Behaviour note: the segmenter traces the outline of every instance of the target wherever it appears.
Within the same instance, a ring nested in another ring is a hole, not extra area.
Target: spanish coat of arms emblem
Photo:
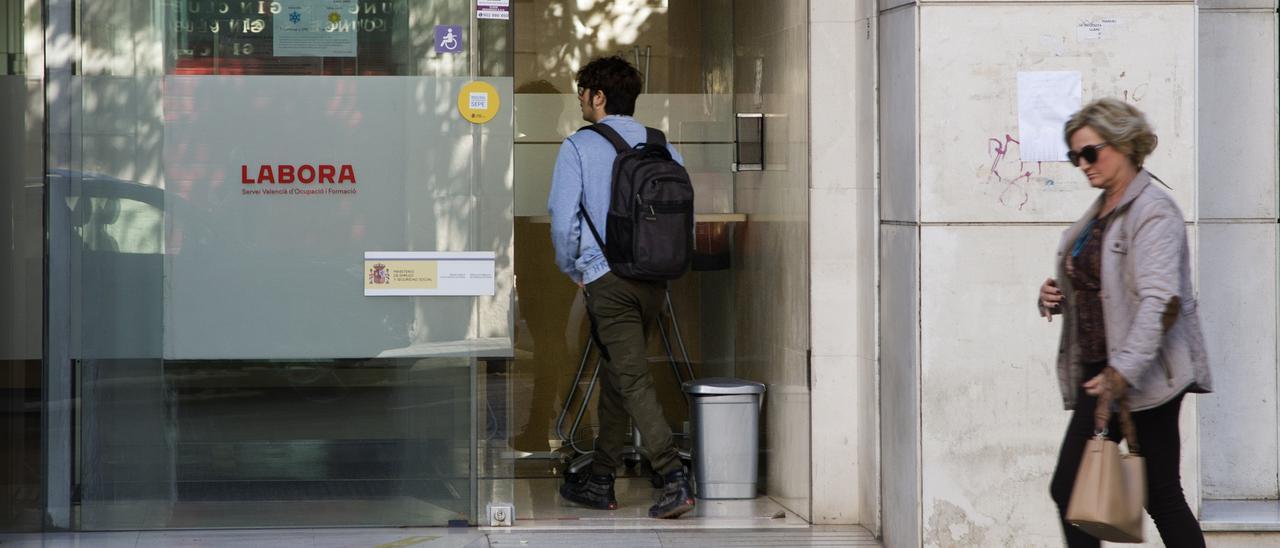
[[[385,264],[377,263],[372,266],[369,271],[368,277],[370,284],[389,284],[391,280],[391,275],[389,269],[388,271]]]

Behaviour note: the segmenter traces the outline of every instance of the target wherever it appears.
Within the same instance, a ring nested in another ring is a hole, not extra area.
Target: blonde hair
[[[1063,136],[1069,147],[1071,136],[1080,129],[1088,127],[1094,130],[1109,144],[1114,146],[1128,157],[1135,167],[1142,168],[1144,161],[1157,147],[1158,139],[1142,112],[1135,107],[1116,98],[1103,98],[1090,103],[1071,116],[1065,124]]]

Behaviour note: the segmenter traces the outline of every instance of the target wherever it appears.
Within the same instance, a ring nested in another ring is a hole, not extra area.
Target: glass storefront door
[[[43,186],[41,178],[43,163],[43,46],[39,39],[42,22],[39,2],[16,0],[0,1],[0,531],[37,531],[41,524],[44,477],[41,468],[42,372],[41,368],[43,276]]]
[[[691,376],[734,376],[736,359],[735,276],[731,263],[732,232],[744,217],[734,211],[733,103],[734,55],[732,3],[727,0],[633,3],[598,1],[529,0],[515,3],[515,249],[517,288],[515,354],[512,362],[484,369],[480,395],[494,420],[481,458],[482,491],[491,501],[514,503],[518,520],[578,519],[579,513],[558,499],[557,489],[574,460],[591,451],[596,433],[596,352],[587,352],[588,328],[582,293],[555,265],[546,206],[556,156],[563,140],[584,125],[576,94],[575,72],[594,58],[619,54],[644,74],[645,87],[636,104],[635,119],[663,131],[684,158],[695,187],[698,237],[694,271],[670,284],[671,306],[662,313],[665,332],[653,331],[648,354],[656,388],[669,423],[681,444],[688,443],[689,413],[679,382]],[[644,517],[653,492],[643,458],[628,459],[629,468],[618,471],[621,509],[610,516],[623,519]]]
[[[50,90],[50,103],[69,106],[66,163],[50,166],[50,205],[66,223],[50,224],[50,258],[67,262],[70,274],[54,283],[70,297],[48,312],[69,325],[65,351],[76,397],[69,495],[75,529],[371,525],[441,525],[476,521],[476,370],[512,356],[512,93],[509,20],[482,18],[471,0],[117,1],[81,0],[62,14],[75,25],[47,29],[78,45],[67,87]]]
[[[806,37],[788,20],[805,11],[788,2],[713,0],[626,2],[614,0],[516,0],[514,48],[515,122],[515,265],[517,296],[514,360],[484,368],[479,394],[493,421],[481,453],[482,494],[495,502],[514,502],[517,520],[601,520],[598,512],[573,508],[556,495],[563,473],[591,449],[596,433],[595,397],[583,397],[591,388],[596,354],[587,354],[587,324],[581,292],[555,267],[545,204],[556,155],[563,139],[584,125],[575,94],[575,72],[595,57],[619,54],[641,70],[645,83],[634,113],[638,121],[663,131],[684,158],[696,191],[696,252],[693,271],[669,285],[670,303],[662,318],[667,333],[652,332],[648,354],[655,385],[669,424],[682,444],[692,431],[677,372],[703,377],[728,376],[768,383],[762,420],[760,460],[762,501],[734,517],[768,520],[776,511],[809,517],[808,280],[808,160]],[[619,507],[610,519],[644,519],[654,493],[642,457],[617,470]],[[756,139],[756,164],[762,171],[734,172],[736,113],[754,113],[766,131]]]

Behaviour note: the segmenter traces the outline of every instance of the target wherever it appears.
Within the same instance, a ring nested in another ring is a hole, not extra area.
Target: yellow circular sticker
[[[497,114],[500,104],[498,91],[491,85],[482,81],[473,81],[463,86],[458,96],[458,109],[463,118],[471,123],[480,124],[487,123]]]

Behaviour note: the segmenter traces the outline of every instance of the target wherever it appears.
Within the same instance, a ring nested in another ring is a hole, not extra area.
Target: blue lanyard
[[[1095,217],[1086,225],[1082,231],[1082,233],[1075,242],[1071,255],[1073,258],[1078,257],[1084,247],[1091,237],[1093,226],[1097,223],[1097,218]]]

